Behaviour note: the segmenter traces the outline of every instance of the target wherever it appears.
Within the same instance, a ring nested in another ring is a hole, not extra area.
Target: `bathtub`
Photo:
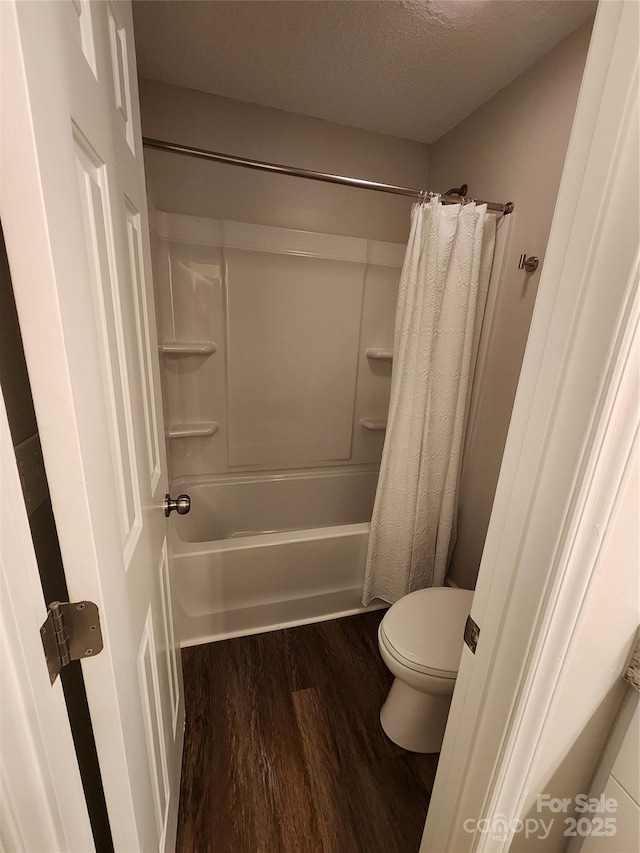
[[[174,496],[183,492],[191,496],[191,512],[186,516],[172,515],[170,535],[174,569],[173,582],[178,633],[183,646],[273,630],[376,609],[385,605],[362,606],[361,600],[369,527],[378,473],[377,467],[363,466],[356,470],[330,469],[274,475],[268,474],[175,479],[170,487]]]

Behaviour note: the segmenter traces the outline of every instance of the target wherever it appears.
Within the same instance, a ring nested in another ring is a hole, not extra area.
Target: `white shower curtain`
[[[413,206],[411,231],[401,276],[395,324],[394,357],[388,424],[370,532],[363,597],[365,606],[377,597],[391,604],[412,590],[443,584],[455,536],[458,482],[471,387],[495,244],[496,215],[487,213],[487,205],[444,205],[436,198]]]

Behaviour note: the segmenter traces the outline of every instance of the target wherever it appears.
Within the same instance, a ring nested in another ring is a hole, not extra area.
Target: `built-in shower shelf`
[[[203,437],[215,435],[219,428],[218,422],[200,422],[198,423],[178,423],[170,425],[168,429],[167,434],[170,439],[175,439],[195,437]]]
[[[377,348],[368,348],[364,351],[367,358],[375,360],[392,361],[393,359],[393,349]]]
[[[194,355],[206,356],[215,353],[217,349],[217,344],[213,342],[183,342],[169,341],[161,344],[160,349],[165,356]]]
[[[373,431],[381,431],[386,429],[387,425],[387,419],[385,418],[380,419],[362,418],[359,422],[362,427],[368,430]]]

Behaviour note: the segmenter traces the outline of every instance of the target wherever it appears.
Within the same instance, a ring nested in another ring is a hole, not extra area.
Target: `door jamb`
[[[3,827],[2,840],[12,849],[34,849],[33,844],[47,843],[49,851],[87,851],[95,849],[60,678],[51,686],[38,630],[46,611],[3,398],[0,392],[0,462],[2,534],[0,575],[3,617],[0,630],[2,653],[8,655],[2,670],[3,679],[14,679],[15,689],[2,691],[2,740],[11,739],[3,745],[0,767],[0,812]]]

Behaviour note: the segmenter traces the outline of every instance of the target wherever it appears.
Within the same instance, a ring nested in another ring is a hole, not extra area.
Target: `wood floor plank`
[[[268,853],[274,850],[296,853],[302,848],[312,853],[321,850],[311,789],[307,775],[303,749],[281,650],[280,637],[275,633],[258,635],[255,639],[255,654],[251,668],[251,684],[246,687],[254,696],[254,722],[256,737],[247,751],[247,768],[250,772],[259,754],[265,789],[272,799],[272,807],[262,815],[262,825],[268,821],[276,821],[279,832],[279,846],[255,847]]]
[[[284,630],[277,633],[282,646],[282,653],[284,658],[290,691],[302,690],[325,683],[330,676],[324,659],[325,649],[322,637],[317,625],[306,625]]]
[[[429,798],[411,766],[406,762],[404,756],[398,755],[384,762],[349,767],[343,778],[344,788],[353,792],[347,802],[349,816],[360,851],[368,853],[417,853],[426,817]]]
[[[383,614],[379,612],[185,649],[183,657],[187,717],[177,847],[178,853],[386,853],[417,852],[428,803],[431,764],[391,744],[380,728],[379,711],[392,679],[377,651],[377,627]]]
[[[359,853],[351,824],[348,818],[348,811],[345,807],[345,792],[341,784],[342,773],[324,700],[319,688],[315,687],[295,692],[293,698],[297,721],[302,740],[310,783],[313,795],[319,834],[324,853]]]
[[[390,757],[398,753],[398,747],[383,734],[379,719],[379,713],[392,681],[392,677],[381,660],[376,641],[375,647],[370,641],[371,634],[375,639],[380,616],[374,612],[364,616],[376,618],[359,621],[362,617],[352,617],[325,623],[318,627],[324,642],[326,666],[331,674],[325,684],[332,721],[337,730],[345,734],[339,745],[350,752],[353,761],[375,761]]]
[[[439,754],[430,754],[408,753],[407,758],[417,771],[429,795],[432,793],[437,769]]]
[[[285,673],[272,636],[264,635],[226,644],[199,647],[185,655],[186,700],[188,709],[181,817],[180,850],[246,851],[298,851],[296,837],[314,838],[317,833],[303,753]],[[317,845],[306,848],[311,851],[321,849]],[[199,683],[190,685],[194,675]],[[200,708],[191,706],[194,699]],[[196,763],[187,770],[189,761]],[[192,741],[199,741],[195,749]]]

